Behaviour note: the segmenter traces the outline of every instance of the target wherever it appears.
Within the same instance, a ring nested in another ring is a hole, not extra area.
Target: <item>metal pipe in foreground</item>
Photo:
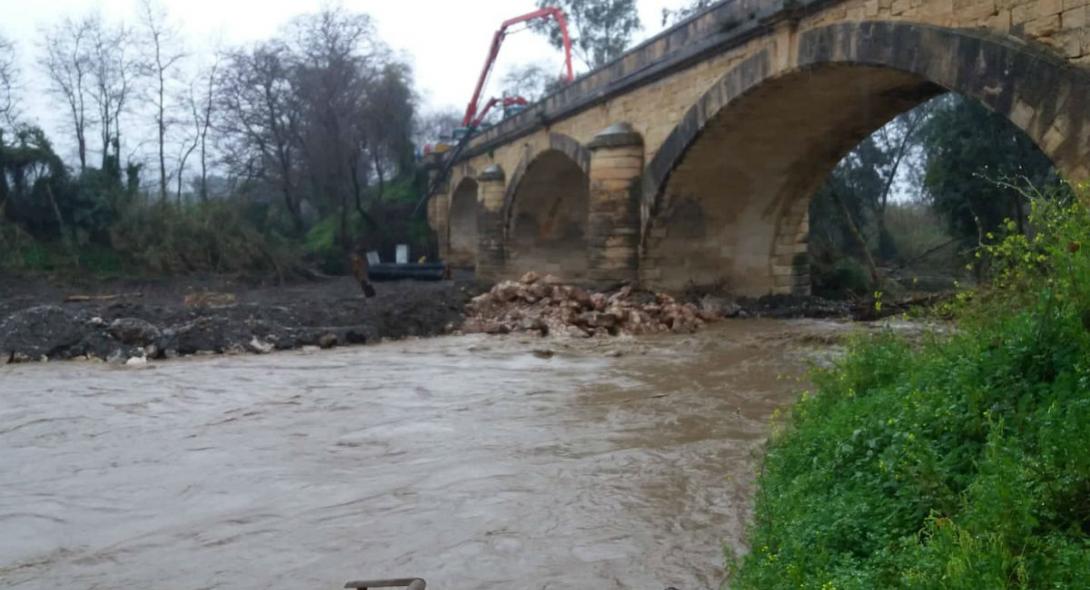
[[[426,581],[418,578],[407,578],[405,579],[375,580],[365,581],[351,581],[346,583],[344,588],[349,589],[364,590],[378,588],[404,587],[410,590],[426,590]]]

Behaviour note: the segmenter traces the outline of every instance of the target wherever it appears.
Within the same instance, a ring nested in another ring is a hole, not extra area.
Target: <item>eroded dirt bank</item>
[[[82,285],[78,280],[0,276],[0,362],[71,359],[85,357],[124,362],[131,358],[160,358],[204,353],[265,352],[309,346],[329,347],[413,336],[435,336],[460,324],[465,303],[474,293],[468,283],[385,283],[378,286],[378,296],[366,300],[353,279],[343,278],[281,286],[255,286],[242,281],[225,278],[90,282]]]
[[[553,277],[529,273],[518,281],[502,281],[487,292],[469,275],[441,283],[397,282],[377,284],[378,296],[367,300],[351,277],[278,286],[263,286],[223,277],[105,282],[0,276],[0,363],[83,358],[127,362],[215,353],[261,353],[314,346],[325,348],[455,332],[501,334],[520,332],[542,336],[583,338],[662,333],[692,333],[723,319],[770,318],[874,318],[874,306],[866,302],[832,301],[814,297],[770,296],[757,299],[738,299],[725,295],[705,293],[663,294],[625,288],[599,293],[561,283]],[[887,313],[908,309],[887,304]]]
[[[716,323],[697,333],[590,339],[545,339],[529,335],[440,337],[326,351],[194,358],[136,368],[87,363],[29,364],[0,366],[0,468],[6,484],[0,498],[0,587],[201,588],[339,588],[347,579],[420,575],[438,590],[529,588],[717,588],[723,577],[722,545],[740,549],[756,470],[773,411],[795,400],[807,363],[854,325],[821,321],[738,320]]]

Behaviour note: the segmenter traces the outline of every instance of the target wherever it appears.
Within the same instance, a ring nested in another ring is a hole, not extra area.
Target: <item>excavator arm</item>
[[[430,197],[446,179],[452,167],[473,136],[473,131],[480,125],[490,109],[501,102],[505,107],[528,104],[523,97],[492,98],[482,109],[480,102],[483,93],[509,28],[515,25],[535,20],[552,18],[556,20],[561,35],[565,59],[565,80],[569,83],[574,80],[572,61],[571,41],[565,13],[558,7],[547,7],[504,21],[493,36],[486,61],[480,75],[463,119],[463,126],[466,130],[452,151],[446,154],[440,169],[432,178],[427,191],[414,208],[413,215],[419,214]]]
[[[565,78],[570,83],[574,78],[571,55],[571,42],[565,14],[560,8],[552,7],[547,7],[504,21],[493,37],[485,64],[481,72],[472,97],[467,107],[463,122],[463,127],[471,127],[475,122],[479,122],[483,117],[478,115],[482,95],[498,56],[500,49],[510,27],[518,24],[540,19],[555,18],[561,33],[565,57]]]

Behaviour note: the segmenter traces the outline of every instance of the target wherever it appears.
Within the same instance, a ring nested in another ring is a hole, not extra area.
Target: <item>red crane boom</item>
[[[473,95],[468,105],[463,121],[463,127],[470,127],[479,122],[478,112],[483,91],[499,53],[500,48],[507,33],[507,29],[516,24],[544,18],[555,18],[561,33],[565,56],[566,79],[569,83],[574,79],[571,56],[571,43],[565,14],[561,9],[554,7],[547,7],[504,21],[501,26],[494,34],[487,59],[478,81]]]

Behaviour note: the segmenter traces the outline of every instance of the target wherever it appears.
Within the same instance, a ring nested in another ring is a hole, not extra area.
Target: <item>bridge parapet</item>
[[[479,135],[463,154],[463,159],[469,159],[548,126],[553,122],[569,117],[637,87],[657,81],[712,55],[725,51],[767,31],[777,21],[814,11],[824,5],[839,2],[843,0],[730,0],[715,5],[683,21],[637,46],[613,61],[581,77],[569,85]]]

